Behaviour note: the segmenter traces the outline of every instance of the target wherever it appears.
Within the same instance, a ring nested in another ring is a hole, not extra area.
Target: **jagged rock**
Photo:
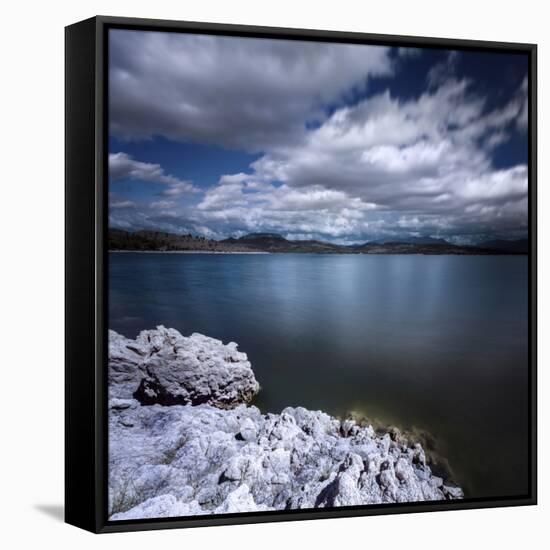
[[[129,511],[123,514],[113,514],[110,519],[113,520],[119,520],[123,519],[130,520],[148,519],[164,517],[168,517],[196,515],[201,513],[201,509],[197,502],[193,501],[189,503],[183,503],[174,496],[170,494],[165,494],[155,497],[153,497],[137,505]]]
[[[150,405],[157,403],[164,405],[208,403],[223,408],[230,408],[249,401],[259,390],[259,385],[255,378],[246,354],[238,351],[235,343],[224,344],[218,340],[195,333],[188,337],[182,336],[178,331],[160,326],[154,330],[142,331],[135,340],[127,339],[113,331],[109,332],[109,380],[111,397],[124,398],[135,397],[141,404]]]
[[[422,459],[421,450],[407,447],[375,434],[369,427],[359,428],[355,435],[341,436],[341,422],[323,413],[299,408],[287,408],[279,415],[263,415],[256,407],[241,405],[228,411],[208,405],[190,406],[140,406],[137,401],[124,409],[116,399],[110,413],[110,500],[113,519],[129,519],[139,517],[164,517],[194,514],[228,513],[242,511],[343,506],[462,498],[462,490],[444,483],[441,478],[433,475],[430,468]],[[157,500],[161,495],[170,496],[169,500]]]
[[[109,395],[113,398],[131,399],[145,375],[143,365],[147,352],[145,348],[136,341],[132,341],[109,329],[109,368],[108,375]]]
[[[257,429],[255,424],[248,418],[242,422],[240,429],[239,434],[242,439],[246,441],[252,441],[256,439],[257,433]]]
[[[175,331],[159,327],[153,331],[143,331],[134,342],[112,332],[109,415],[109,492],[110,518],[114,520],[359,505],[463,498],[462,490],[433,474],[421,444],[411,444],[394,433],[379,434],[369,425],[359,425],[351,419],[341,421],[320,411],[311,411],[301,407],[284,409],[280,414],[263,414],[255,407],[244,404],[259,388],[245,355],[237,351],[235,344],[224,345],[219,341],[196,334],[186,338]]]

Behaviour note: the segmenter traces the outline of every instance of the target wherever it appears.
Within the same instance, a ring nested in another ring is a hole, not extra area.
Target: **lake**
[[[240,350],[247,353],[262,390],[254,402],[262,411],[278,412],[286,406],[303,406],[341,416],[352,410],[384,424],[426,431],[435,439],[437,450],[449,460],[455,480],[464,488],[467,498],[519,495],[527,493],[528,359],[528,258],[523,256],[327,255],[305,254],[233,254],[109,253],[109,324],[113,330],[133,339],[142,330],[161,324],[178,329],[184,336],[197,332],[226,341],[237,341]]]

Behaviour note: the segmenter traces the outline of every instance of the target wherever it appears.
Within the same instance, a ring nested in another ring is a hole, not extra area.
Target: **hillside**
[[[182,235],[178,235],[164,232],[148,231],[127,232],[119,229],[110,229],[108,236],[108,244],[109,250],[114,251],[120,250],[129,251],[192,251],[215,252],[234,252],[259,251],[245,244],[231,243],[227,244],[222,241],[218,241],[199,236],[194,236],[190,234]]]
[[[276,233],[253,233],[237,238],[230,238],[219,241],[189,234],[179,235],[164,232],[148,231],[129,232],[117,229],[110,229],[108,239],[109,251],[185,251],[230,253],[235,252],[300,253],[345,254],[427,254],[431,255],[444,254],[471,255],[504,254],[521,254],[527,251],[526,241],[491,241],[475,246],[458,246],[441,239],[429,238],[410,238],[399,241],[372,241],[362,244],[349,246],[336,244],[315,240],[289,240]]]
[[[236,239],[232,238],[221,241],[221,243],[232,246],[245,246],[264,251],[269,252],[319,253],[344,253],[348,252],[345,247],[340,246],[329,243],[313,240],[306,240],[294,241],[288,240],[278,234],[272,233],[252,233]]]

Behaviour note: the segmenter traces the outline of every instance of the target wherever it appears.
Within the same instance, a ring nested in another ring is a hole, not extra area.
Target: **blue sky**
[[[110,226],[129,230],[150,229],[220,238],[261,231],[277,232],[294,239],[313,238],[344,243],[415,236],[443,237],[456,242],[473,242],[495,238],[523,238],[527,232],[527,56],[515,54],[400,48],[118,30],[110,30]]]

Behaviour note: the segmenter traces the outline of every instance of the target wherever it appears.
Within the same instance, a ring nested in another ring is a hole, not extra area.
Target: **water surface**
[[[385,423],[430,431],[439,449],[449,459],[456,481],[462,485],[468,498],[519,495],[527,492],[527,351],[527,258],[523,256],[326,255],[304,254],[247,255],[114,253],[109,254],[110,285],[109,300],[110,328],[134,339],[139,331],[161,324],[178,329],[184,336],[196,331],[225,341],[237,341],[240,350],[247,353],[262,389],[255,403],[264,411],[279,412],[283,407],[300,405],[338,415],[354,410]]]

